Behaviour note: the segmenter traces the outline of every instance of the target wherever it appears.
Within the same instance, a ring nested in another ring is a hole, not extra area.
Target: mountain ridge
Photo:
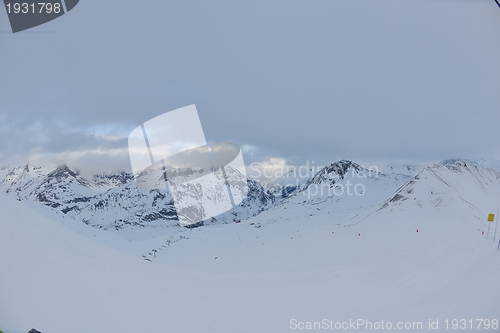
[[[48,207],[58,213],[95,228],[117,232],[127,229],[132,230],[148,228],[152,230],[179,227],[176,210],[171,195],[167,190],[142,188],[133,181],[133,174],[124,172],[115,174],[94,175],[89,180],[80,176],[64,164],[52,170],[29,165],[19,167],[0,169],[0,189],[22,201],[28,200]],[[290,172],[264,187],[256,180],[247,180],[249,193],[243,202],[231,210],[216,217],[206,220],[203,224],[217,224],[238,223],[260,214],[265,211],[293,205],[307,206],[303,213],[309,215],[316,215],[320,206],[330,210],[334,207],[339,211],[360,209],[361,211],[403,200],[404,194],[423,173],[438,168],[444,168],[457,174],[465,173],[469,168],[477,176],[482,173],[497,175],[496,171],[481,166],[477,164],[455,159],[426,167],[414,177],[398,173],[379,172],[376,168],[367,168],[353,161],[341,160],[321,168],[314,174],[308,174],[304,177],[290,177]],[[296,180],[296,184],[292,186],[286,184]],[[412,172],[413,168],[407,167],[408,172]]]

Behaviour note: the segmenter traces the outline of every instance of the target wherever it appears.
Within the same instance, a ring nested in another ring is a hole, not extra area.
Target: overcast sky
[[[500,10],[493,0],[379,0],[185,1],[82,0],[71,12],[53,21],[22,33],[12,34],[5,10],[0,8],[0,165],[68,163],[72,167],[99,171],[130,169],[126,139],[133,129],[150,118],[187,105],[196,103],[207,141],[233,141],[243,147],[245,162],[262,161],[274,163],[303,164],[307,159],[323,165],[343,158],[364,161],[434,161],[454,157],[471,158],[500,157]]]

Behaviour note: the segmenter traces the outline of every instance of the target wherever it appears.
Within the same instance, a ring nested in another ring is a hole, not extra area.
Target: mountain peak
[[[378,170],[369,170],[362,166],[352,161],[348,160],[341,160],[324,167],[318,171],[314,177],[307,184],[320,184],[325,182],[334,183],[345,178],[349,173],[352,173],[352,178],[353,176],[363,174],[365,178],[366,176],[370,177],[372,172],[378,174]]]
[[[363,169],[363,167],[356,163],[350,160],[340,160],[340,161],[333,163],[329,166],[327,167],[328,169],[328,173],[333,172],[337,173],[340,177],[346,174],[350,168],[355,168],[353,169],[359,170]]]
[[[79,176],[67,166],[65,164],[59,166],[54,170],[47,175],[50,177],[63,178],[67,178],[68,176],[76,178]]]
[[[471,160],[459,158],[454,158],[450,159],[443,160],[438,164],[449,165],[468,165],[466,164],[472,165],[476,165],[477,163]]]

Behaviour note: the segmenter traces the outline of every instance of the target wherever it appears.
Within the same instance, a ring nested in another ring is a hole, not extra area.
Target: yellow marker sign
[[[495,218],[495,214],[488,214],[488,222],[494,222]]]

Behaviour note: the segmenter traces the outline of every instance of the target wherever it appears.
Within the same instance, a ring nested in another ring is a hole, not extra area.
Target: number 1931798
[[[444,322],[446,326],[446,329],[459,330],[469,329],[472,330],[490,330],[488,329],[497,330],[499,327],[499,319],[477,319],[473,320],[473,319],[468,320],[464,319],[454,319],[450,320],[446,319]]]
[[[61,12],[61,3],[41,2],[37,3],[7,3],[6,6],[8,14],[14,13],[15,14],[25,14],[30,13],[34,14],[38,13],[39,14],[46,13],[48,14],[53,13],[57,14]]]

